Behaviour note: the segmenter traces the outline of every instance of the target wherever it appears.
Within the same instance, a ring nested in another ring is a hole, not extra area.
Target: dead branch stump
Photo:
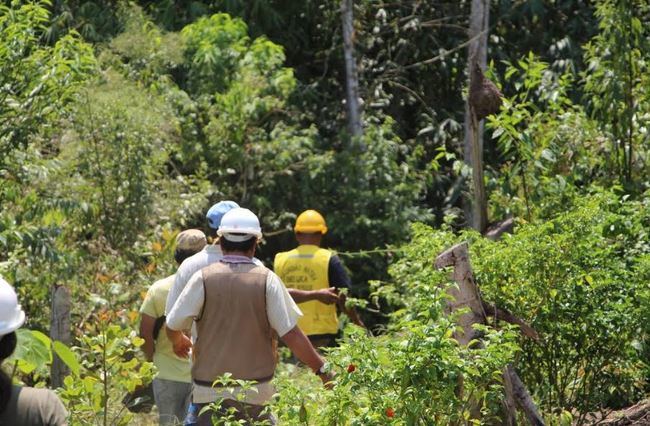
[[[59,341],[67,345],[71,345],[70,311],[71,313],[70,291],[65,287],[61,286],[57,286],[53,288],[51,315],[50,336],[52,341]],[[57,355],[53,354],[51,370],[51,383],[54,388],[62,387],[64,379],[69,373],[69,369]]]
[[[498,318],[519,325],[524,333],[534,339],[538,338],[537,333],[523,321],[506,311],[490,305],[482,300],[478,286],[475,280],[469,259],[468,244],[465,242],[454,246],[439,255],[436,259],[435,268],[453,267],[453,279],[459,286],[447,288],[447,293],[454,298],[447,303],[448,314],[462,308],[469,308],[469,311],[461,315],[458,320],[461,330],[454,335],[460,344],[467,345],[475,336],[474,324],[487,324],[486,307],[490,307],[494,315]],[[531,424],[542,426],[544,422],[525,386],[512,366],[508,366],[503,373],[505,396],[503,403],[506,413],[503,424],[512,425],[516,424],[516,416],[513,401],[522,409]]]

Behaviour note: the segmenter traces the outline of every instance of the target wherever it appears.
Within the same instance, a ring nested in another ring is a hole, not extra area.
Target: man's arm
[[[347,296],[341,292],[339,301],[338,306],[341,312],[345,313],[352,322],[357,325],[363,328],[367,328],[363,322],[359,316],[355,308],[353,307],[347,307],[346,304]]]
[[[314,300],[318,301],[325,304],[331,304],[339,302],[339,296],[336,291],[337,290],[333,287],[325,289],[317,290],[300,290],[291,288],[287,289],[293,300],[297,303],[301,303]]]
[[[334,285],[339,296],[339,300],[337,301],[337,305],[340,311],[346,315],[355,324],[361,327],[366,328],[353,306],[349,308],[346,305],[346,300],[347,298],[345,293],[338,293],[338,288],[350,289],[351,285],[351,281],[340,260],[337,255],[332,255],[328,267],[328,277],[330,285]]]
[[[296,357],[310,368],[314,373],[318,372],[325,363],[325,361],[317,352],[311,343],[301,330],[296,326],[281,337],[282,341],[288,346]],[[331,382],[333,377],[328,371],[321,374],[318,374],[323,383],[326,384]]]
[[[140,329],[139,328],[140,337],[144,338],[144,343],[141,348],[145,356],[146,360],[150,362],[153,360],[153,356],[155,349],[155,343],[153,335],[154,327],[155,323],[155,319],[149,315],[145,314],[141,314]]]
[[[278,334],[282,340],[302,362],[309,366],[315,373],[324,365],[324,361],[313,347],[311,343],[297,325],[298,318],[302,315],[302,313],[278,276],[274,272],[269,272],[267,279],[266,297],[267,301],[267,315],[270,325]],[[327,374],[320,374],[321,380],[327,385],[332,379],[331,375]]]
[[[186,286],[193,275],[191,264],[184,262],[179,266],[175,275],[174,282],[171,287],[168,294],[165,306],[165,315],[168,316],[172,308],[180,296],[180,295]]]
[[[165,331],[172,344],[174,353],[178,356],[183,358],[187,357],[192,346],[192,342],[182,331],[190,327],[193,320],[200,315],[205,299],[202,273],[199,271],[192,276],[174,304],[166,318],[166,324]]]

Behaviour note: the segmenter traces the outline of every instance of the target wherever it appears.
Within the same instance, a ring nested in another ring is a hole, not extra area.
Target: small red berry
[[[395,414],[395,412],[393,408],[390,407],[386,409],[385,413],[388,418],[393,418]]]
[[[356,366],[353,364],[349,364],[348,368],[347,369],[348,373],[351,373],[355,371],[356,370]]]

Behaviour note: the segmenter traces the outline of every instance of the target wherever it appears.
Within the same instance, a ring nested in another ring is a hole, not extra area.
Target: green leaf
[[[75,376],[80,376],[80,365],[73,351],[60,341],[54,341],[52,345],[54,351],[58,356],[62,360]]]
[[[308,415],[307,410],[304,404],[304,400],[301,404],[299,411],[299,419],[301,423],[308,424]]]
[[[52,357],[52,353],[50,349],[50,339],[42,333],[37,331],[25,329],[20,329],[16,331],[18,342],[17,348],[10,360],[19,361],[19,367],[23,372],[30,373],[38,367],[51,363]]]

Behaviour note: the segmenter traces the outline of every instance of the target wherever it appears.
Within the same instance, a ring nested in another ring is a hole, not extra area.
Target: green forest
[[[328,390],[311,371],[289,362],[286,347],[274,379],[277,393],[270,406],[280,425],[377,425],[650,424],[650,3],[646,0],[322,0],[206,0],[202,1],[14,0],[0,3],[0,275],[14,287],[27,320],[18,331],[17,351],[1,365],[15,383],[54,390],[67,410],[69,425],[155,425],[156,413],[132,413],[121,403],[126,394],[151,381],[157,370],[142,355],[138,330],[140,306],[150,284],[175,272],[174,246],[177,233],[188,228],[207,229],[206,212],[216,201],[233,200],[258,215],[264,235],[255,256],[271,268],[275,254],[296,247],[293,226],[299,213],[314,208],[328,220],[324,245],[337,253],[353,281],[346,304],[357,309],[368,329],[359,328],[342,315],[340,343],[323,354],[337,376]],[[462,278],[480,289],[484,321],[473,325],[475,337],[467,344],[459,343],[460,320],[474,309],[469,305],[454,310],[451,292],[463,288],[458,259],[443,265],[441,253],[466,242],[471,273]],[[64,288],[71,298],[68,341],[52,333],[54,295]],[[471,102],[470,82],[489,84],[500,97],[500,106],[481,117]],[[517,374],[539,418],[519,404],[508,404],[509,371]],[[240,424],[227,419],[214,424]]]

